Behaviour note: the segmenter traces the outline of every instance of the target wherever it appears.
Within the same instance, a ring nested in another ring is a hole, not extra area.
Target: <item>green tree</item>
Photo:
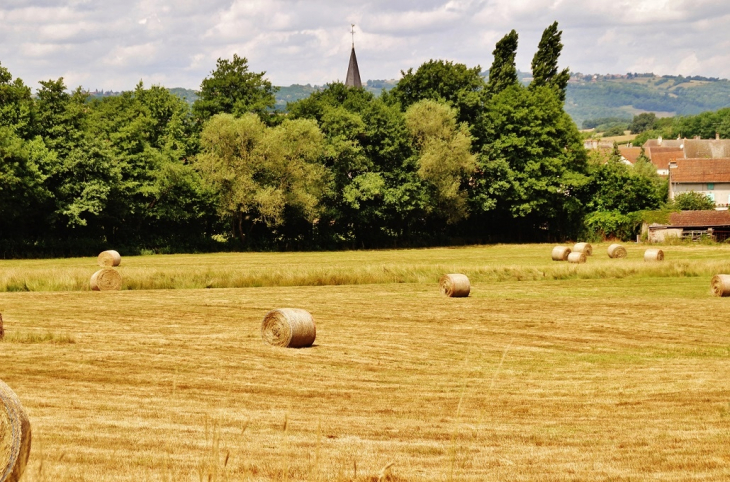
[[[517,70],[515,60],[518,43],[518,35],[514,29],[507,34],[497,43],[493,52],[493,62],[489,71],[489,78],[487,86],[487,92],[491,95],[496,95],[511,86],[518,84]]]
[[[20,239],[43,233],[46,228],[44,224],[45,218],[43,210],[51,195],[44,185],[46,177],[41,167],[43,164],[55,162],[55,157],[45,146],[41,138],[37,137],[31,141],[24,141],[9,127],[3,125],[0,129],[0,228],[1,238],[13,238]]]
[[[264,225],[270,229],[283,225],[289,211],[311,223],[315,221],[320,211],[320,201],[324,195],[327,185],[327,173],[320,161],[324,151],[324,139],[316,123],[308,120],[287,120],[277,127],[268,127],[254,114],[244,114],[240,119],[228,114],[220,114],[213,117],[205,126],[201,135],[202,152],[197,158],[197,166],[204,178],[220,194],[219,209],[222,215],[232,217],[236,233],[244,243],[254,227]]]
[[[234,54],[232,60],[219,58],[211,75],[202,81],[198,94],[198,98],[193,105],[193,115],[202,123],[219,113],[228,113],[237,116],[241,116],[246,113],[255,113],[265,121],[270,117],[268,112],[275,104],[274,94],[278,89],[264,78],[265,72],[258,73],[250,72],[247,59]]]
[[[23,81],[19,78],[13,79],[9,71],[0,64],[0,126],[9,127],[20,136],[26,139],[32,137],[35,110],[30,88],[24,85]]]
[[[656,114],[652,112],[646,112],[634,116],[632,123],[628,126],[632,134],[637,134],[654,129],[657,121]]]
[[[530,85],[531,88],[543,86],[548,86],[554,88],[558,94],[559,99],[564,103],[568,81],[570,77],[569,68],[558,71],[558,62],[563,46],[561,42],[562,31],[558,30],[558,23],[556,21],[544,30],[538,46],[538,50],[534,56],[531,64],[532,68],[533,80]]]
[[[414,73],[412,68],[401,72],[402,77],[394,88],[382,95],[388,103],[399,103],[404,110],[419,101],[425,99],[446,102],[457,109],[457,122],[463,122],[474,123],[482,109],[482,92],[486,86],[479,65],[471,69],[462,64],[439,60],[431,60],[421,65]]]
[[[587,204],[588,210],[593,212],[600,211],[606,212],[614,211],[624,215],[643,210],[651,210],[661,208],[666,198],[665,182],[661,180],[657,184],[656,168],[653,175],[649,175],[616,159],[614,153],[605,158],[598,153],[594,153],[589,164],[590,168],[591,182],[589,186],[590,198]]]
[[[446,219],[446,223],[454,223],[467,217],[467,192],[463,187],[467,178],[475,169],[475,156],[471,154],[471,136],[465,123],[457,124],[456,110],[442,103],[426,99],[412,105],[406,112],[406,124],[416,146],[418,158],[418,176],[428,185],[432,201],[426,210]]]
[[[136,242],[153,239],[163,243],[175,237],[193,242],[200,240],[205,231],[204,226],[215,214],[210,195],[203,187],[199,176],[188,161],[197,149],[197,137],[194,133],[187,103],[161,86],[153,86],[148,89],[140,82],[134,90],[121,95],[92,101],[88,132],[93,139],[102,139],[111,156],[110,164],[119,174],[119,181],[98,220],[101,230],[117,233],[113,238],[118,241]]]
[[[714,210],[716,206],[714,202],[707,195],[693,191],[690,191],[679,194],[675,196],[672,204],[674,208],[681,210]]]
[[[514,84],[493,97],[485,112],[484,134],[485,144],[479,156],[477,173],[471,182],[472,190],[471,200],[475,211],[487,214],[493,212],[482,224],[489,225],[489,219],[499,224],[509,222],[514,235],[521,233],[530,236],[548,232],[558,235],[567,234],[578,225],[583,212],[582,192],[587,182],[586,156],[581,137],[573,121],[563,110],[562,103],[554,90],[548,87],[529,89]],[[502,235],[510,230],[504,226],[498,228]]]

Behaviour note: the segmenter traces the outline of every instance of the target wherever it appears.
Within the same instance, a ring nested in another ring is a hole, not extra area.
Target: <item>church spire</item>
[[[354,87],[361,88],[362,84],[361,80],[354,47],[354,24],[351,24],[352,44],[352,48],[351,53],[345,84],[348,87]]]

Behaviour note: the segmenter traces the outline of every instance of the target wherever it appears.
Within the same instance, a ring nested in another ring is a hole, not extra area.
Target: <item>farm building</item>
[[[717,208],[726,210],[730,202],[730,158],[711,159],[695,158],[686,159],[678,158],[668,164],[669,171],[669,199],[673,199],[679,194],[691,191],[705,194],[716,203]]]
[[[644,227],[644,232],[648,231],[648,241],[653,242],[662,242],[672,237],[679,238],[697,240],[704,236],[708,236],[718,241],[722,241],[730,237],[730,211],[706,210],[708,211],[683,211],[669,214],[669,223],[665,225],[655,224]]]

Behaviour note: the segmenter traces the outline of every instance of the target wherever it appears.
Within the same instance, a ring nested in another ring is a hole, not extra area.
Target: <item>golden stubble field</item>
[[[0,261],[0,286],[37,283],[39,288],[68,284],[68,291],[15,291],[0,293],[6,340],[0,344],[0,377],[16,391],[29,413],[33,427],[33,449],[24,481],[260,481],[266,480],[361,481],[730,480],[730,300],[709,295],[710,272],[730,272],[730,249],[717,246],[665,246],[666,262],[650,264],[641,261],[642,247],[629,246],[629,259],[609,261],[601,244],[585,266],[549,262],[551,245],[361,252],[122,257],[126,290],[110,293],[90,292],[73,280],[94,272],[94,259],[26,261]],[[269,347],[261,342],[260,323],[267,311],[281,306],[309,309],[318,324],[316,346],[300,350]],[[142,285],[201,278],[264,282],[266,267],[304,285],[236,288],[139,289]],[[434,272],[463,272],[472,279],[472,295],[464,300],[442,297]]]

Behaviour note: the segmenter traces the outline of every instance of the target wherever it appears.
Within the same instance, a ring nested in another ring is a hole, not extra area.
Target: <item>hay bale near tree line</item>
[[[26,412],[17,396],[9,386],[0,380],[0,482],[18,482],[23,474],[29,457],[31,445],[31,425]]]
[[[462,274],[444,274],[439,280],[440,289],[445,296],[452,297],[468,297],[470,293],[470,283],[468,277]]]
[[[563,246],[555,246],[552,251],[552,261],[563,261],[567,260],[571,252],[570,248]]]
[[[571,263],[585,263],[587,259],[586,254],[582,252],[573,252],[569,254],[568,258],[568,262]]]
[[[104,251],[98,255],[98,265],[101,267],[115,267],[120,265],[121,261],[121,256],[117,251],[113,250]]]
[[[261,329],[262,338],[267,343],[274,346],[294,348],[298,348],[311,346],[314,342],[316,337],[316,326],[312,315],[307,311],[303,309],[291,308],[274,309],[266,314],[262,322]]]
[[[592,245],[589,243],[582,242],[580,243],[576,243],[573,248],[572,251],[574,253],[576,252],[581,253],[585,253],[586,256],[591,256],[592,254]]]
[[[122,285],[122,279],[120,274],[115,270],[111,268],[102,268],[94,273],[91,277],[90,282],[90,286],[93,291],[111,291],[120,290]]]
[[[664,261],[664,252],[660,249],[647,249],[644,254],[644,261]]]
[[[622,246],[618,244],[611,244],[608,248],[608,254],[609,258],[627,258],[627,253],[626,249]]]
[[[718,274],[713,277],[711,281],[711,290],[713,294],[717,296],[724,297],[730,296],[730,275],[722,274]]]

